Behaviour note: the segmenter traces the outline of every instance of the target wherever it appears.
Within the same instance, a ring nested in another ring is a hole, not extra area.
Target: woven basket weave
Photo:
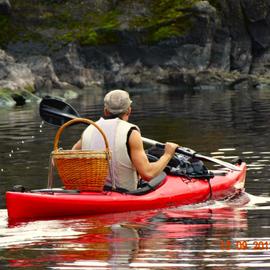
[[[56,165],[58,173],[66,189],[76,189],[82,191],[102,191],[105,184],[106,178],[109,172],[109,166],[110,152],[107,138],[105,134],[101,128],[94,122],[88,119],[82,118],[77,118],[69,121],[60,127],[55,137],[54,144],[54,150],[52,153],[52,157],[55,165]],[[105,144],[105,151],[80,150],[63,150],[58,148],[59,139],[63,131],[67,126],[75,124],[76,123],[82,123],[91,124],[97,128],[101,134],[104,140]]]

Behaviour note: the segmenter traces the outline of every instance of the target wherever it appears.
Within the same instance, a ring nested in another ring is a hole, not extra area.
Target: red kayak
[[[209,180],[190,179],[185,177],[167,175],[160,180],[152,190],[142,195],[121,193],[113,191],[93,192],[81,192],[59,189],[48,189],[27,191],[10,191],[6,193],[6,202],[9,220],[26,220],[41,219],[58,218],[72,216],[86,216],[96,214],[113,213],[120,212],[166,208],[199,203],[209,199],[220,200],[233,195],[244,188],[246,173],[246,165],[243,161],[239,166],[240,171],[234,171],[230,170],[215,176]]]

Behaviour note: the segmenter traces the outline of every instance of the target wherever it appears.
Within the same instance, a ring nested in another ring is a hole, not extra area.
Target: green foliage
[[[165,18],[172,18],[178,15],[179,10],[183,9],[188,8],[195,4],[199,0],[163,0],[159,1],[152,1],[152,7],[151,7],[153,11],[157,16]]]
[[[33,93],[35,92],[35,89],[33,85],[29,84],[25,86],[24,87],[24,88],[27,92],[28,94],[28,92]]]
[[[157,30],[150,36],[152,41],[154,42],[158,42],[157,41],[172,37],[173,36],[178,36],[179,34],[179,33],[178,29],[174,28],[171,26],[163,26],[165,27],[161,27]]]
[[[199,0],[164,0],[158,1],[152,0],[150,6],[151,15],[147,17],[141,16],[134,17],[131,21],[130,26],[136,28],[142,28],[148,30],[148,36],[146,41],[150,43],[155,43],[161,40],[169,38],[174,37],[180,36],[184,34],[190,29],[191,25],[191,21],[187,18],[186,13],[188,13],[188,9]]]
[[[218,10],[222,9],[221,8],[220,0],[208,0],[209,3]]]
[[[80,28],[80,32],[76,36],[76,37],[82,45],[97,45],[109,43],[113,43],[117,42],[117,38],[115,34],[115,30],[117,30],[119,26],[118,18],[118,12],[110,11],[110,12],[102,14],[93,13],[89,13],[84,16],[83,21]]]
[[[10,18],[8,16],[0,15],[0,27],[1,31],[0,32],[0,45],[6,45],[8,39],[12,39],[13,31]]]
[[[61,41],[69,42],[78,41],[82,45],[99,45],[109,43],[113,43],[117,42],[117,38],[115,34],[115,30],[119,27],[119,23],[117,19],[118,14],[115,12],[110,12],[103,14],[98,14],[89,12],[82,17],[81,21],[69,20],[66,24],[68,27],[68,31],[62,35],[58,36],[58,40],[63,40]]]
[[[12,17],[8,18],[0,17],[0,45],[13,40],[39,40],[48,44],[57,41],[68,43],[71,42],[78,42],[83,45],[91,45],[110,44],[119,42],[117,33],[120,29],[122,19],[129,24],[130,31],[141,30],[143,40],[148,43],[154,43],[164,39],[183,35],[190,29],[191,23],[187,16],[185,9],[190,7],[200,0],[162,0],[158,1],[154,0],[137,0],[136,2],[131,0],[111,1],[106,1],[112,9],[106,9],[98,8],[102,1],[90,4],[88,1],[74,1],[60,0],[56,1],[48,0],[10,0],[12,8]],[[133,8],[132,5],[141,5],[147,12],[147,16]],[[213,0],[210,2],[218,2]]]
[[[84,28],[75,35],[76,39],[78,39],[82,46],[83,45],[97,45],[98,43],[98,35],[96,31],[91,28],[85,29],[87,28]]]

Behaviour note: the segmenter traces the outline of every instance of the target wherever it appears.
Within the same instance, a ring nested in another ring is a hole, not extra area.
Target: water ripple
[[[209,202],[194,206],[143,212],[91,217],[80,219],[41,221],[19,224],[9,224],[6,210],[0,210],[0,269],[20,268],[39,269],[161,269],[237,269],[242,268],[259,269],[268,269],[270,265],[270,256],[265,244],[260,251],[254,249],[254,242],[269,243],[269,219],[270,201],[269,192],[270,146],[269,142],[270,124],[269,90],[247,91],[180,91],[179,89],[168,91],[151,90],[133,94],[133,114],[130,120],[140,126],[144,136],[160,141],[173,140],[184,146],[190,147],[201,153],[223,159],[229,162],[239,157],[247,163],[246,195],[249,202],[245,205],[241,204],[241,200],[226,202]],[[0,111],[0,142],[1,146],[0,191],[2,199],[6,190],[15,184],[20,184],[35,188],[40,188],[46,186],[48,160],[49,154],[52,149],[56,129],[41,122],[37,108],[31,107],[24,107]],[[102,110],[102,93],[90,91],[71,104],[84,116],[97,119]],[[67,134],[67,143],[73,143],[76,136]],[[0,206],[4,208],[4,199]],[[223,249],[226,242],[228,249]]]

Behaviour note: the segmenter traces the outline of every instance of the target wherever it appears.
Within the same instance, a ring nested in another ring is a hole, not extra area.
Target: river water
[[[13,186],[19,184],[31,189],[47,187],[47,180],[49,155],[53,147],[54,136],[57,129],[41,121],[37,105],[5,109],[0,109],[0,233],[0,269],[144,269],[270,269],[270,199],[269,195],[270,155],[270,89],[231,91],[218,91],[214,90],[190,91],[175,89],[156,90],[144,89],[130,89],[133,102],[133,114],[130,121],[140,126],[143,136],[160,141],[174,141],[183,146],[190,147],[203,154],[216,157],[229,162],[239,157],[248,164],[246,184],[246,193],[233,201],[219,202],[210,201],[199,205],[168,209],[94,216],[86,218],[73,218],[57,220],[36,221],[14,224],[8,222],[5,206],[5,192]],[[76,99],[69,101],[83,116],[96,120],[101,112],[103,93],[97,90],[88,90]],[[72,144],[79,136],[81,129],[75,128],[65,133],[63,140],[65,147]]]

